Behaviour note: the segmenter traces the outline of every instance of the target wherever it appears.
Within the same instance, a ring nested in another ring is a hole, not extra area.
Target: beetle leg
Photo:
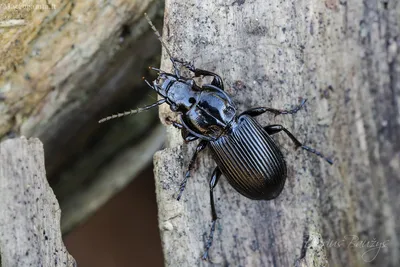
[[[174,127],[178,129],[183,129],[184,128],[182,124],[180,124],[180,123],[173,121],[168,122]]]
[[[314,154],[315,154],[320,157],[327,161],[329,164],[333,164],[333,160],[330,159],[326,157],[320,152],[310,147],[304,145],[294,137],[294,135],[281,125],[269,125],[263,128],[268,134],[272,135],[279,132],[283,130],[295,144],[297,149],[299,147],[300,147],[305,150]]]
[[[179,63],[186,68],[191,71],[194,72],[195,68],[196,69],[193,63],[188,61],[186,61],[182,59],[177,58],[173,58],[174,62],[178,62]]]
[[[194,141],[198,139],[199,138],[195,136],[188,131],[187,130],[186,128],[182,128],[181,133],[185,143],[188,143]]]
[[[172,120],[170,117],[166,117],[165,119],[166,123],[173,126],[178,129],[184,129],[184,126],[182,124]]]
[[[194,141],[198,139],[199,138],[193,135],[189,132],[186,129],[182,124],[177,122],[170,119],[170,117],[167,117],[165,120],[167,124],[169,124],[180,130],[181,130],[182,135],[182,139],[183,137],[185,143],[190,143],[188,142]]]
[[[200,141],[196,148],[196,150],[190,161],[185,177],[181,183],[178,195],[177,200],[180,200],[182,194],[186,186],[187,181],[190,176],[190,172],[191,172],[194,166],[195,161],[199,152],[205,149],[209,141],[203,140],[201,141]]]
[[[307,100],[308,99],[303,99],[301,103],[294,108],[289,110],[283,110],[265,107],[258,107],[250,109],[241,113],[240,115],[248,115],[254,117],[262,114],[266,112],[270,112],[275,114],[275,116],[279,115],[288,114],[294,114],[298,112],[304,105]]]
[[[210,185],[210,202],[211,206],[212,222],[210,233],[206,244],[205,251],[202,257],[203,260],[208,260],[208,252],[212,244],[215,228],[217,217],[214,201],[214,191],[213,191],[215,187],[218,182],[221,175],[222,174],[218,166],[214,170],[214,171],[210,180],[209,187]]]
[[[174,61],[180,63],[189,70],[193,72],[195,75],[195,77],[198,77],[202,75],[205,76],[212,76],[213,78],[211,84],[221,89],[222,90],[224,90],[224,86],[222,80],[222,78],[217,74],[206,70],[200,69],[195,68],[195,67],[193,64],[193,63],[182,60],[175,58],[173,58]]]
[[[198,77],[202,75],[205,76],[212,76],[213,78],[211,85],[213,85],[221,89],[222,90],[224,90],[224,86],[222,80],[222,79],[219,75],[209,71],[200,69],[193,69],[195,70],[190,70],[195,73],[195,77]]]

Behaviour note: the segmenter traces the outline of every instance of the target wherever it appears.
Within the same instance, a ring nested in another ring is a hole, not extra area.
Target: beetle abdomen
[[[232,186],[241,194],[251,199],[264,199],[266,200],[276,198],[282,190],[285,182],[287,173],[286,166],[282,153],[272,139],[257,121],[247,115],[242,115],[237,120],[236,124],[232,125],[232,131],[226,135],[222,136],[216,141],[211,141],[209,144],[213,153],[215,161],[224,175]]]

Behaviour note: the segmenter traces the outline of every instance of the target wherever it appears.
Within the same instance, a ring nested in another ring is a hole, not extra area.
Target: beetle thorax
[[[236,109],[233,103],[224,91],[208,84],[207,89],[204,88],[198,95],[196,102],[182,118],[187,126],[194,132],[204,138],[209,138],[213,140],[217,139],[227,131],[231,123],[234,119],[236,115]]]

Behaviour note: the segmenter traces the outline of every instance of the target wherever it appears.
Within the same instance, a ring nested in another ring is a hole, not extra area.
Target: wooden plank
[[[60,228],[60,221],[61,211],[56,198],[46,179],[43,145],[38,139],[27,139],[23,137],[18,139],[11,139],[0,143],[0,243],[1,267],[24,266],[76,266],[75,260],[68,253],[63,243]]]
[[[294,266],[386,266],[395,266],[400,262],[399,247],[400,233],[395,222],[399,221],[400,151],[398,139],[400,115],[400,71],[399,63],[400,7],[396,2],[356,1],[222,1],[168,0],[165,7],[164,38],[174,56],[192,61],[200,68],[214,71],[222,76],[226,87],[241,111],[257,106],[265,106],[277,108],[291,107],[299,103],[299,97],[308,98],[307,106],[295,115],[282,116],[264,115],[257,118],[262,125],[283,124],[301,141],[334,157],[335,162],[333,166],[304,151],[295,151],[287,136],[280,134],[274,138],[281,145],[288,164],[288,178],[282,194],[273,201],[253,201],[241,196],[222,178],[216,188],[216,207],[219,218],[209,259],[218,266]],[[155,165],[160,225],[166,266],[210,266],[200,259],[211,222],[208,182],[215,164],[208,153],[202,153],[197,161],[195,174],[189,180],[181,201],[174,199],[193,152],[195,144],[184,145],[178,129],[167,126],[167,148],[155,155]],[[164,123],[167,116],[176,116],[166,107],[161,107],[160,116]],[[161,69],[171,71],[171,64],[164,51]],[[371,247],[361,246],[368,241]]]

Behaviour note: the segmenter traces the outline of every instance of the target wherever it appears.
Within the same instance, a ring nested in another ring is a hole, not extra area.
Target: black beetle
[[[168,49],[163,42],[160,35],[146,15],[150,24],[168,53],[173,64],[174,74],[164,72],[155,68],[151,68],[159,72],[158,77],[152,84],[144,81],[163,98],[152,105],[103,118],[99,123],[115,118],[140,112],[167,102],[172,111],[179,113],[180,122],[168,120],[173,126],[181,130],[182,136],[186,143],[200,139],[195,152],[191,159],[184,179],[181,183],[177,199],[180,199],[197,157],[198,153],[208,146],[217,165],[212,174],[210,181],[210,198],[212,218],[212,225],[202,259],[208,259],[208,251],[212,243],[217,215],[215,209],[213,191],[222,173],[226,177],[229,183],[241,194],[248,198],[256,200],[270,200],[276,198],[283,189],[287,174],[286,163],[280,150],[271,137],[271,135],[284,131],[295,144],[295,145],[319,156],[331,164],[334,163],[321,153],[301,143],[283,125],[270,125],[263,127],[253,118],[266,112],[271,112],[276,115],[283,114],[294,114],[305,104],[306,100],[302,101],[300,105],[290,110],[282,110],[264,107],[252,108],[237,115],[237,110],[231,98],[224,90],[224,86],[220,76],[210,71],[195,68],[191,63],[172,57]],[[198,86],[192,78],[182,77],[176,63],[179,63],[194,73],[194,77],[205,76],[213,77],[211,84],[205,84]]]

